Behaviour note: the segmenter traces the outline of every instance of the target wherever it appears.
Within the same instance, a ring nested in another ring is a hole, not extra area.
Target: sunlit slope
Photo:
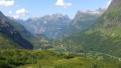
[[[121,67],[119,59],[117,58],[112,57],[107,55],[96,53],[81,53],[77,55],[71,54],[66,53],[60,54],[50,51],[40,51],[36,50],[32,51],[26,50],[0,50],[0,67],[3,68],[119,68]],[[19,55],[19,59],[18,57]]]
[[[79,33],[74,34],[64,40],[64,41],[68,41],[64,43],[68,44],[71,43],[73,44],[71,45],[72,44],[68,45],[73,49],[77,51],[80,49],[80,50],[89,51],[94,51],[101,52],[117,56],[121,56],[121,7],[120,9],[121,5],[121,1],[119,0],[113,0],[111,4],[107,10],[99,19],[95,25],[84,31]],[[74,49],[74,46],[78,48],[76,49]],[[69,42],[70,41],[72,42]],[[79,48],[80,47],[82,48]]]

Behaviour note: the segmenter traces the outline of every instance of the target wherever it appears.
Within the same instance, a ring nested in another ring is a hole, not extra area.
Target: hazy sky
[[[37,17],[42,16],[47,14],[60,13],[69,15],[70,17],[74,17],[74,15],[75,15],[77,11],[86,10],[88,9],[93,10],[100,8],[104,8],[107,7],[108,3],[109,5],[109,0],[0,0],[0,10],[6,15],[11,16],[15,18],[20,18],[25,19],[29,17]]]

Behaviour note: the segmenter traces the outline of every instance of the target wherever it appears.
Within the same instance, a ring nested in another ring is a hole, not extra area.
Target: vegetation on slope
[[[60,40],[55,42],[57,44],[56,42],[58,42],[61,44],[57,46],[63,45],[63,48],[65,48],[65,50],[73,51],[77,52],[84,51],[93,51],[105,53],[112,55],[121,57],[121,30],[121,26],[120,28],[121,24],[121,12],[120,14],[121,10],[121,1],[119,0],[113,0],[107,11],[101,16],[103,17],[100,17],[96,24],[88,29],[79,33],[76,33],[65,39],[61,41]],[[72,50],[69,50],[70,49]]]
[[[33,50],[35,51],[23,50],[15,50],[11,49],[13,50],[7,49],[9,50],[0,50],[0,68],[120,68],[121,66],[121,61],[120,63],[119,59],[112,58],[112,57],[101,54],[95,53],[81,53],[77,55],[71,54],[66,53],[60,54],[50,51],[41,51]]]
[[[2,34],[0,32],[0,49],[9,49],[18,48],[22,48],[17,44],[15,43],[8,38]]]

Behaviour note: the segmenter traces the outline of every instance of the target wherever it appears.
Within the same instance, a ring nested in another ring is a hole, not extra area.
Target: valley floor
[[[114,58],[103,54],[93,53],[81,53],[77,55],[66,53],[61,53],[61,54],[53,52],[54,51],[47,51],[31,50],[15,50],[7,49],[5,50],[0,50],[0,68],[121,68],[121,62],[118,60]]]

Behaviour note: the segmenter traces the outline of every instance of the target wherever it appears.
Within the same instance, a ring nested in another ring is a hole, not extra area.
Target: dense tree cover
[[[50,51],[42,51],[32,50],[34,51],[30,50],[17,50],[11,49],[7,49],[5,50],[0,50],[0,68],[30,68],[28,67],[33,68],[120,68],[120,63],[121,63],[118,58],[113,58],[109,56],[102,54],[91,52],[93,53],[81,53],[74,55],[76,54],[64,53],[57,53]]]

